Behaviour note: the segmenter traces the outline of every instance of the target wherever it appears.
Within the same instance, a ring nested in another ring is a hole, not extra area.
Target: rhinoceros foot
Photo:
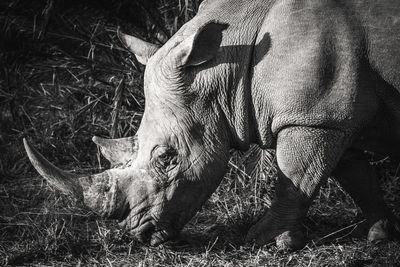
[[[400,240],[400,222],[394,219],[380,219],[371,226],[368,233],[368,241],[375,242],[383,240]]]
[[[275,240],[277,247],[282,250],[287,250],[292,251],[300,249],[305,246],[305,236],[303,230],[294,225],[302,225],[300,224],[293,224],[293,223],[286,225],[282,223],[278,224],[273,219],[271,215],[267,213],[261,220],[251,227],[248,233],[246,238],[246,242],[254,242],[258,246],[268,245],[271,242]]]

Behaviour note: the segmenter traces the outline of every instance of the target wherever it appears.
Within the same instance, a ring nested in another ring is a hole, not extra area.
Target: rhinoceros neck
[[[198,15],[193,19],[189,25],[185,25],[185,31],[190,31],[190,28],[199,26],[209,21],[215,21],[228,24],[228,28],[224,32],[221,47],[221,52],[205,74],[218,81],[218,88],[216,93],[219,106],[225,117],[229,129],[231,140],[231,146],[237,148],[245,150],[249,147],[249,144],[256,141],[258,135],[255,122],[252,96],[256,95],[252,90],[252,70],[254,62],[254,51],[260,28],[265,17],[273,1],[238,1],[226,0],[224,1],[215,1],[208,3],[200,10]]]

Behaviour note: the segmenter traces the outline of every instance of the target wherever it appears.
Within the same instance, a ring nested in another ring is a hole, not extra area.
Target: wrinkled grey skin
[[[142,122],[135,138],[111,140],[93,139],[115,167],[101,174],[81,177],[73,177],[50,164],[26,143],[28,154],[37,170],[52,184],[63,192],[74,194],[90,208],[104,216],[117,218],[141,240],[156,245],[173,237],[196,212],[219,184],[226,170],[229,148],[247,149],[251,143],[257,143],[263,148],[276,148],[279,173],[276,198],[270,209],[261,220],[250,229],[246,240],[262,245],[275,238],[278,246],[293,249],[302,247],[305,241],[301,225],[312,200],[327,177],[333,174],[359,205],[368,220],[370,241],[399,237],[399,223],[383,202],[374,171],[363,156],[364,149],[397,157],[400,128],[400,5],[397,0],[363,1],[305,1],[263,1],[207,0],[201,5],[198,15],[184,26],[162,47],[150,44],[131,36],[121,35],[121,40],[136,56],[139,62],[146,65],[144,84],[146,106]]]

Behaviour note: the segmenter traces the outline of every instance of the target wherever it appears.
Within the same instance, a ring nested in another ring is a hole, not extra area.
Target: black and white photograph
[[[400,0],[0,0],[0,266],[136,266],[140,267],[293,266],[400,267]]]

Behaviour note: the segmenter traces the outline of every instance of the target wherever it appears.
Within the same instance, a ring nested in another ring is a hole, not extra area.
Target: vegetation
[[[96,0],[40,0],[36,1],[18,0],[2,0],[0,4],[0,246],[0,265],[59,265],[216,266],[395,266],[400,264],[400,246],[397,242],[367,243],[363,231],[363,220],[353,202],[333,180],[329,180],[315,201],[305,225],[310,241],[304,249],[293,253],[278,250],[274,245],[258,248],[244,242],[245,233],[269,205],[273,195],[276,171],[273,151],[262,151],[254,147],[246,153],[233,151],[229,170],[221,185],[202,209],[187,226],[179,239],[156,248],[146,246],[135,241],[128,232],[119,228],[115,222],[101,219],[82,207],[76,207],[70,199],[52,190],[32,168],[22,147],[22,138],[27,137],[47,157],[58,165],[72,171],[97,172],[109,167],[90,139],[94,135],[114,138],[134,135],[138,127],[144,107],[142,84],[143,68],[119,42],[116,34],[118,30],[142,37],[153,42],[163,43],[186,21],[195,14],[201,0]],[[388,202],[399,216],[400,183],[396,166],[387,159],[377,161],[375,156],[370,159],[379,169]]]

